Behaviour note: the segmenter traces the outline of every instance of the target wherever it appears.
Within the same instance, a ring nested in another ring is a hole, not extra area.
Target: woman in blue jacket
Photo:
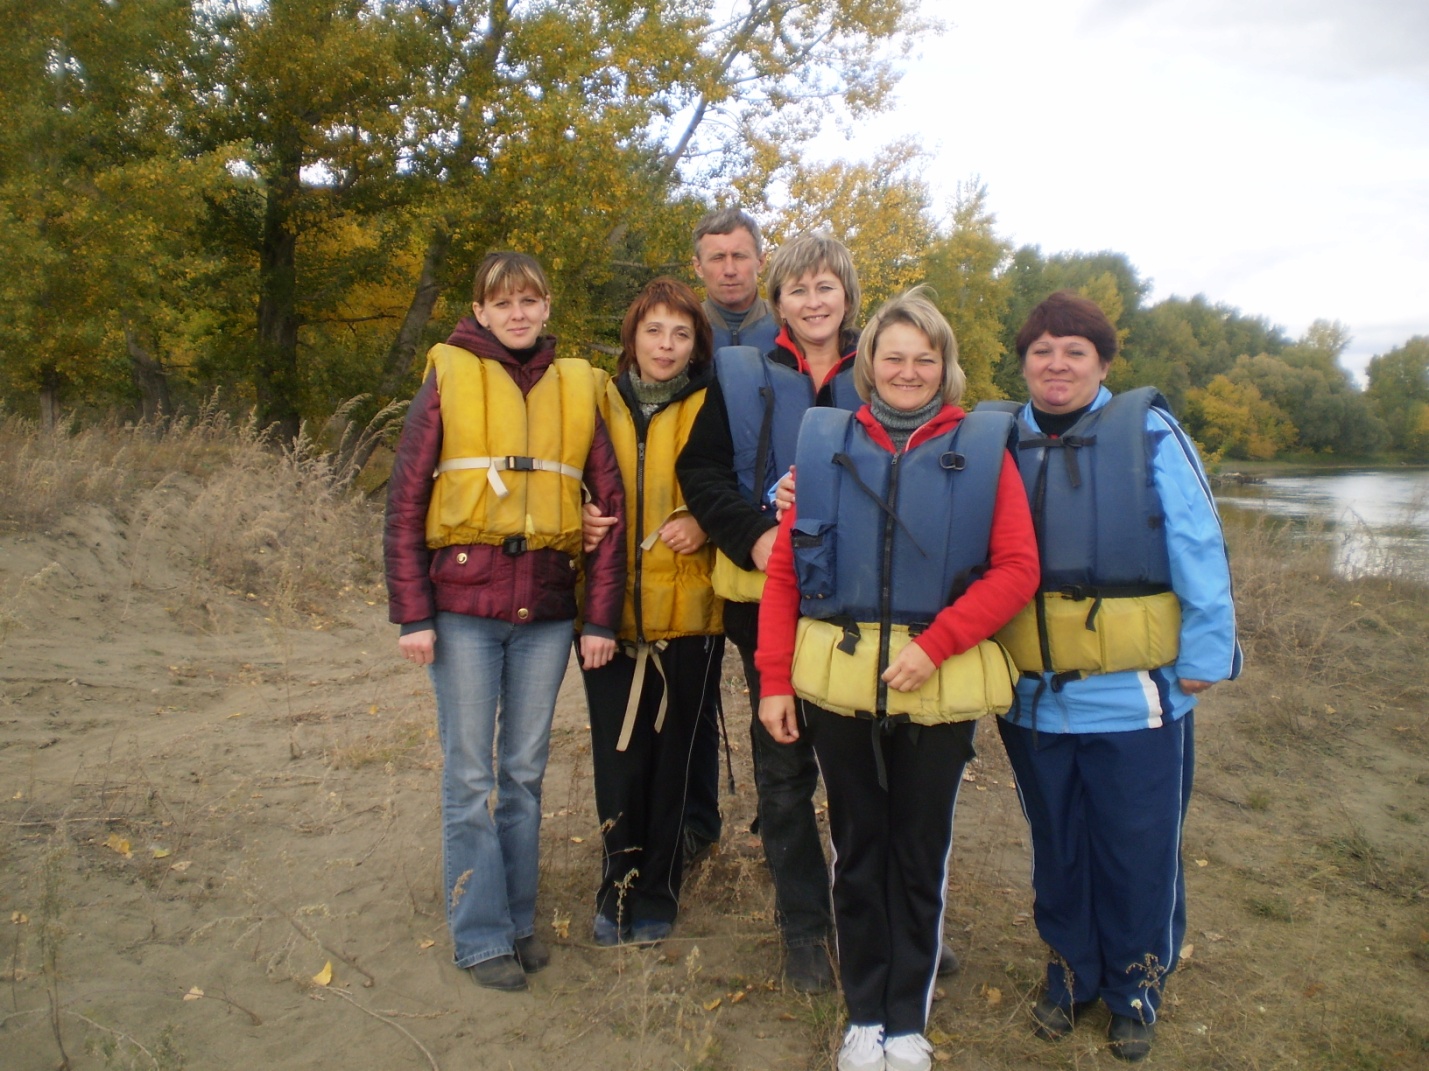
[[[1111,1012],[1108,1035],[1112,1054],[1130,1062],[1149,1053],[1166,977],[1176,968],[1186,924],[1181,838],[1194,768],[1193,710],[1200,692],[1239,673],[1231,579],[1221,526],[1196,450],[1154,389],[1144,388],[1114,396],[1102,385],[1118,345],[1115,330],[1095,302],[1062,290],[1033,309],[1015,342],[1031,401],[1018,409],[1019,465],[1031,505],[1042,564],[1041,588],[1031,604],[1000,636],[1021,671],[1016,702],[999,723],[1031,832],[1036,923],[1050,950],[1045,990],[1033,1013],[1035,1034],[1050,1041],[1068,1036],[1078,1018],[1101,999]]]

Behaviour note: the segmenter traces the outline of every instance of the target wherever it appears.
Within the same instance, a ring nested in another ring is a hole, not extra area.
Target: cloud
[[[1397,77],[1429,88],[1429,5],[1419,0],[1208,0],[1096,0],[1085,12],[1085,27],[1092,32],[1112,30],[1163,46],[1198,52],[1215,61],[1328,80]]]

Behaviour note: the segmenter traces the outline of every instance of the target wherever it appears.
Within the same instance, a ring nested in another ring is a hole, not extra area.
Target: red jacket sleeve
[[[797,509],[791,508],[781,520],[768,564],[765,587],[760,606],[758,635],[755,662],[760,675],[760,696],[781,696],[794,694],[790,679],[800,601],[792,553],[791,532]]]
[[[389,620],[400,625],[434,619],[436,612],[435,597],[429,577],[430,554],[426,545],[426,519],[433,486],[433,473],[440,457],[443,431],[436,379],[434,373],[425,379],[408,410],[391,472],[384,526],[384,561],[389,600]]]
[[[595,432],[584,472],[584,481],[602,515],[618,518],[616,524],[609,528],[598,546],[584,560],[586,579],[583,621],[608,631],[614,637],[621,622],[627,570],[625,529],[626,525],[625,494],[616,454],[604,421],[597,412]]]
[[[1041,575],[1033,526],[1024,486],[1013,457],[1005,453],[994,509],[989,542],[989,569],[950,606],[938,614],[929,628],[914,640],[936,665],[977,645],[1013,618],[1033,598]]]

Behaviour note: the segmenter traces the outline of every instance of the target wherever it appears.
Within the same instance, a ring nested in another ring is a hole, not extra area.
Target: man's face
[[[757,254],[753,237],[746,228],[740,227],[728,234],[707,234],[699,240],[697,253],[693,261],[694,271],[704,284],[710,298],[720,305],[737,312],[746,311],[758,297],[758,276],[764,265],[764,257]]]

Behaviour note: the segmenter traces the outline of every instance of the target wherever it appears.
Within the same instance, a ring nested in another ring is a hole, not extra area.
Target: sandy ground
[[[441,906],[436,745],[431,695],[424,673],[399,661],[379,588],[352,590],[317,613],[195,584],[181,548],[91,508],[42,533],[0,534],[0,605],[10,623],[0,646],[0,914],[0,1066],[10,1071],[73,1068],[827,1068],[842,1025],[838,996],[811,999],[783,989],[770,890],[757,840],[746,833],[754,802],[747,764],[747,705],[732,658],[724,680],[738,789],[725,799],[726,841],[689,884],[677,935],[658,951],[598,950],[588,938],[599,847],[578,673],[569,671],[558,709],[544,802],[541,920],[555,959],[522,996],[482,991],[453,967]],[[1199,713],[1200,777],[1187,837],[1191,915],[1189,959],[1172,981],[1151,1068],[1429,1067],[1429,924],[1424,885],[1429,788],[1421,691],[1407,704],[1297,713],[1336,727],[1312,747],[1287,747],[1266,684],[1252,676],[1215,694]],[[940,1066],[973,1069],[1118,1067],[1103,1049],[1104,1013],[1056,1047],[1032,1040],[1025,1025],[1044,953],[1030,920],[1026,834],[996,733],[987,725],[961,795],[947,930],[966,967],[940,990],[930,1025]]]

